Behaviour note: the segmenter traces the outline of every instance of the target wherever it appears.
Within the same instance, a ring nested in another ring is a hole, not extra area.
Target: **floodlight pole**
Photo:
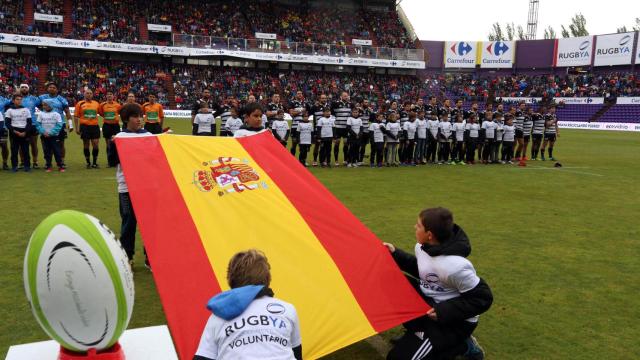
[[[527,28],[526,39],[529,40],[535,40],[537,35],[538,14],[539,6],[539,0],[529,0],[528,20],[527,24]]]

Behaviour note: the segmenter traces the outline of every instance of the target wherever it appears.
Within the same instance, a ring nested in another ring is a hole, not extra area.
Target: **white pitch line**
[[[548,170],[561,171],[579,174],[595,176],[600,177],[604,177],[605,175],[594,173],[582,171],[578,171],[572,170],[570,169],[589,169],[589,167],[558,167],[560,168],[552,167],[525,167],[520,169],[539,170]]]

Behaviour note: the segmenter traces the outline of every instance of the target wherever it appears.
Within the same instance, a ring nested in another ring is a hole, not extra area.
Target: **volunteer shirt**
[[[469,131],[469,137],[472,138],[478,138],[479,135],[480,125],[476,123],[467,123],[465,126],[465,130],[468,131]]]
[[[440,121],[436,120],[428,120],[427,123],[429,131],[434,139],[435,137],[436,139],[439,129],[440,125]]]
[[[239,359],[294,360],[293,348],[301,346],[300,326],[296,310],[292,305],[276,298],[268,297],[262,297],[253,301],[241,315],[231,320],[225,320],[214,315],[209,317],[201,338],[196,355],[216,360]]]
[[[450,255],[431,256],[421,249],[421,244],[415,244],[415,253],[417,260],[420,283],[420,289],[424,295],[432,299],[437,303],[459,297],[464,293],[473,289],[479,284],[480,280],[471,262],[465,258],[460,256]],[[474,323],[478,321],[478,315],[465,320]]]
[[[299,143],[303,145],[310,145],[312,141],[313,126],[314,125],[309,122],[305,122],[303,121],[298,124],[299,139]]]
[[[493,121],[484,121],[481,128],[485,130],[485,135],[486,139],[494,139],[495,137],[495,132],[497,128],[497,124]]]
[[[215,125],[215,119],[212,113],[197,113],[194,119],[194,124],[198,125],[197,133],[210,133],[214,130],[212,125]]]
[[[387,142],[390,143],[397,143],[399,142],[399,138],[398,134],[399,134],[401,130],[401,125],[397,122],[390,122],[386,124],[386,129],[388,132],[396,137],[396,139],[392,139],[391,137],[387,136]]]
[[[423,120],[418,119],[417,121],[416,119],[417,127],[417,138],[420,139],[426,139],[427,137],[428,123],[428,121],[423,119]]]
[[[464,140],[465,125],[467,124],[461,122],[457,122],[453,124],[453,130],[457,139],[455,140],[460,142]]]
[[[122,168],[119,162],[116,169],[116,176],[118,192],[121,193],[128,193],[128,187],[126,183]],[[130,132],[126,129],[122,132],[120,132],[113,138],[136,137],[155,136],[147,131],[143,129],[139,130],[140,132],[136,133]]]
[[[243,123],[242,119],[230,117],[227,121],[225,126],[227,131],[232,133],[233,134],[234,134],[242,127]]]
[[[332,138],[333,136],[333,129],[335,126],[335,119],[332,117],[328,118],[324,117],[322,117],[318,119],[316,126],[320,128],[320,137],[323,138]]]
[[[515,126],[511,125],[504,125],[503,129],[504,131],[503,137],[503,141],[508,142],[513,142],[515,137]]]
[[[145,123],[160,123],[164,117],[163,108],[159,103],[150,104],[152,103],[146,103],[142,105],[144,115]]]
[[[75,107],[74,117],[78,117],[80,125],[97,126],[98,124],[98,114],[100,105],[97,101],[93,100],[88,101],[86,100],[82,100],[77,103]]]
[[[359,135],[361,131],[361,127],[363,126],[362,122],[363,121],[359,118],[348,117],[346,125],[351,127],[351,130],[357,135]]]
[[[373,141],[377,143],[381,143],[384,142],[384,134],[382,130],[380,129],[385,128],[385,125],[381,123],[371,123],[369,129],[373,134]]]
[[[407,139],[410,140],[414,140],[416,136],[417,126],[418,126],[417,121],[408,121],[404,123],[403,130],[407,132]]]
[[[46,112],[41,110],[38,115],[35,125],[37,129],[39,134],[43,135],[46,133],[51,136],[57,136],[59,132],[62,128],[64,124],[60,115],[54,111]]]
[[[275,120],[272,124],[272,131],[276,133],[278,133],[277,134],[281,140],[284,140],[287,132],[289,129],[289,125],[287,121],[278,119],[279,120]]]
[[[447,142],[450,137],[452,133],[452,124],[448,121],[440,121],[439,126],[440,132],[442,136],[440,139],[441,142]]]
[[[120,116],[119,114],[122,107],[119,103],[115,102],[103,102],[100,106],[99,110],[99,114],[103,117],[104,123],[111,124],[119,124],[120,120]]]
[[[5,116],[5,126],[11,130],[18,130],[20,133],[26,129],[30,128],[31,122],[29,121],[31,118],[31,114],[29,110],[21,106],[22,107],[16,108],[11,108],[5,111],[4,118]]]
[[[41,101],[49,100],[49,103],[53,111],[57,112],[62,117],[63,121],[70,120],[65,118],[65,110],[69,108],[69,103],[65,98],[60,95],[53,96],[53,97],[48,94],[44,94],[39,97]]]

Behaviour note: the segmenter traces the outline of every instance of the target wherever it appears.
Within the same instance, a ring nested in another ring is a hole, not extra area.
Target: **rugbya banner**
[[[558,67],[581,66],[590,65],[593,51],[593,36],[586,36],[582,37],[568,38],[556,39],[554,63],[553,65]]]
[[[481,48],[481,56],[480,67],[485,68],[512,68],[514,63],[515,53],[515,41],[487,41],[478,43]]]
[[[477,43],[468,41],[446,41],[444,51],[444,62],[445,68],[474,68],[477,60]]]
[[[633,56],[633,49],[635,32],[625,32],[627,33],[622,33],[606,35],[600,35],[596,37],[596,45],[594,61],[594,66],[623,65],[631,64]]]

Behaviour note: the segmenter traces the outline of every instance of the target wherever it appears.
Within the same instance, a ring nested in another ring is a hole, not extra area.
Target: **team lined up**
[[[20,169],[27,171],[39,168],[38,161],[39,155],[37,138],[40,137],[44,155],[46,172],[52,171],[52,162],[54,158],[59,171],[64,172],[66,168],[65,164],[67,129],[79,135],[83,141],[83,151],[87,168],[98,168],[99,140],[102,132],[107,150],[111,145],[112,137],[121,131],[119,112],[122,106],[115,100],[113,92],[107,92],[105,102],[100,103],[93,99],[93,91],[85,90],[84,99],[76,103],[74,115],[71,115],[69,103],[59,92],[57,84],[51,83],[46,85],[47,93],[37,97],[30,94],[28,85],[22,84],[11,100],[0,97],[0,150],[2,154],[3,170],[11,170],[16,172]],[[143,104],[145,127],[149,132],[156,134],[161,133],[164,119],[163,107],[158,103],[155,94],[148,95],[149,101]],[[136,94],[130,93],[127,98],[127,103],[136,103]],[[11,169],[8,164],[9,156],[9,148],[6,143],[10,142]],[[102,130],[99,124],[99,118],[102,118]],[[37,114],[36,109],[40,110]]]

